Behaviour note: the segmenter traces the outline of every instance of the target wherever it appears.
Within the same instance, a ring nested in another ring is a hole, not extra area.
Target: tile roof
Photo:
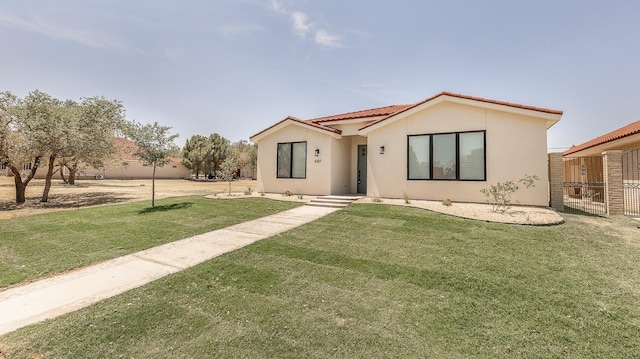
[[[421,105],[442,96],[446,96],[476,101],[522,109],[546,113],[556,115],[562,115],[563,111],[524,105],[515,103],[500,101],[448,92],[441,92],[441,93],[414,104],[399,104],[352,112],[304,120],[290,116],[251,136],[250,139],[260,135],[272,129],[286,121],[292,121],[311,126],[326,131],[340,135],[342,131],[329,127],[330,123],[345,120],[353,120],[383,116],[383,118],[374,121],[364,126],[360,130],[376,124],[403,112]]]
[[[603,144],[626,137],[636,134],[640,134],[640,120],[610,132],[601,136],[595,138],[577,146],[574,146],[567,150],[563,152],[564,156],[571,154],[593,147]]]
[[[386,117],[373,122],[361,128],[363,129],[374,125],[398,114],[419,106],[442,96],[446,96],[488,103],[528,110],[552,114],[558,115],[562,115],[563,111],[524,105],[515,103],[495,100],[479,97],[471,96],[444,91],[417,103],[404,107],[406,108],[401,109],[394,113],[390,114]]]
[[[132,161],[137,160],[141,160],[133,155],[137,151],[138,147],[134,142],[128,139],[120,137],[115,138],[115,146],[117,150],[118,156],[123,160]],[[178,163],[182,163],[181,158],[172,156],[167,157],[173,162]]]
[[[399,105],[393,105],[382,107],[358,111],[335,115],[307,120],[309,122],[315,123],[319,123],[352,119],[353,119],[382,116],[387,116],[391,114],[395,113],[408,107],[413,105],[409,104],[403,104]]]
[[[270,130],[287,121],[291,121],[299,123],[305,125],[310,126],[326,131],[333,133],[340,134],[343,132],[337,129],[307,121],[304,121],[298,118],[291,116],[289,116],[284,119],[261,131],[250,136],[250,139],[260,135]]]
[[[136,144],[132,141],[124,138],[118,137],[115,141],[115,147],[117,148],[118,154],[123,160],[135,160],[139,159],[132,155],[136,152],[137,148]]]

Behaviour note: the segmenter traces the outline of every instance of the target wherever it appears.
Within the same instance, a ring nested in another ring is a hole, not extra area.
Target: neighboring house
[[[604,170],[602,153],[606,151],[619,150],[623,152],[623,186],[633,182],[637,183],[640,171],[640,120],[570,148],[563,152],[564,162],[563,174],[565,185],[565,194],[573,198],[588,198],[598,202],[605,202]],[[638,195],[634,192],[625,192],[625,198]],[[635,201],[639,204],[640,199]]]
[[[117,153],[112,160],[107,161],[105,168],[94,168],[90,166],[86,166],[80,170],[77,175],[77,179],[151,179],[153,170],[151,166],[147,166],[139,159],[133,156],[137,146],[131,141],[120,137],[116,141]],[[190,170],[176,157],[170,157],[171,162],[161,167],[156,167],[156,178],[161,179],[186,179],[190,178]],[[46,166],[41,166],[37,172],[35,178],[41,179],[45,178],[47,170]],[[0,173],[6,172],[7,176],[12,173],[7,169],[0,167]],[[24,169],[27,170],[31,168],[31,163],[24,165]],[[65,176],[68,175],[68,169],[63,168]],[[59,174],[55,173],[54,178],[59,178]]]
[[[603,151],[614,150],[621,150],[624,152],[640,148],[640,121],[638,121],[600,136],[595,138],[577,146],[574,146],[562,153],[564,156],[578,157],[585,156],[601,155]]]
[[[115,160],[111,161],[102,169],[96,169],[92,167],[88,167],[79,174],[79,178],[129,179],[151,179],[153,171],[152,167],[147,165],[141,160],[133,156],[137,148],[134,142],[123,138],[119,138],[115,140],[118,153]],[[171,162],[161,167],[157,167],[155,176],[159,179],[186,179],[190,178],[190,170],[176,157],[170,157]]]
[[[541,179],[534,188],[521,191],[513,198],[522,204],[548,206],[547,130],[561,118],[562,111],[534,107],[446,92],[443,92],[420,102],[408,105],[396,105],[308,120],[289,117],[251,136],[251,141],[258,144],[257,190],[265,192],[319,195],[361,193],[371,197],[447,200],[464,202],[484,202],[486,197],[479,191],[498,181],[517,180],[526,175],[538,175]]]

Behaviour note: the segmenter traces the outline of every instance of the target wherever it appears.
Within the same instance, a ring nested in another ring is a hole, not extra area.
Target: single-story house
[[[258,144],[257,190],[262,192],[316,195],[365,194],[370,197],[484,202],[486,197],[479,191],[499,181],[517,180],[526,175],[537,175],[541,179],[534,188],[518,192],[513,199],[524,205],[548,206],[547,130],[562,118],[562,111],[523,105],[447,92],[443,92],[417,103],[404,105],[395,105],[307,120],[290,116],[251,136],[251,141]]]
[[[127,139],[121,138],[116,138],[116,147],[119,151],[112,160],[108,162],[104,168],[99,169],[88,166],[79,174],[79,178],[129,179],[152,179],[153,170],[151,166],[147,165],[141,160],[133,156],[137,148],[135,143]],[[190,170],[176,157],[170,157],[170,162],[161,167],[157,167],[155,175],[157,179],[186,179],[190,178]]]
[[[637,121],[625,126],[590,140],[577,146],[573,146],[567,150],[563,152],[563,156],[579,157],[596,155],[599,156],[602,152],[610,150],[621,150],[624,152],[640,148],[640,121]]]
[[[626,186],[630,183],[637,183],[640,178],[640,120],[592,139],[581,144],[570,148],[563,152],[564,164],[563,174],[565,183],[575,183],[572,189],[564,189],[568,196],[578,198],[586,196],[594,201],[601,202],[605,201],[604,169],[602,153],[606,151],[619,150],[623,152],[623,182]],[[625,197],[638,196],[638,191],[625,191]],[[640,199],[635,199],[636,204]]]
[[[117,138],[115,145],[117,149],[117,153],[109,160],[107,160],[104,168],[95,168],[91,166],[82,166],[77,174],[77,179],[151,179],[153,170],[141,160],[132,155],[136,149],[135,143],[129,140],[122,138]],[[161,179],[189,179],[191,174],[190,169],[183,164],[180,158],[174,157],[170,157],[170,162],[162,167],[156,167],[156,178]],[[47,167],[42,165],[37,172],[35,178],[42,179],[46,177]],[[0,172],[10,177],[11,173],[4,165],[0,165]],[[31,163],[23,165],[26,171],[31,168]],[[65,175],[68,175],[68,169],[63,168]],[[59,178],[59,174],[56,174],[54,178]]]

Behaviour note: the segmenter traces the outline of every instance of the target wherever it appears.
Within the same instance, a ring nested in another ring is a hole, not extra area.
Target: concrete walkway
[[[68,273],[16,287],[0,292],[0,335],[4,334],[22,327],[74,311],[148,283],[172,273],[177,272],[260,240],[294,228],[317,219],[338,210],[337,208],[302,206],[297,208],[218,230],[170,243],[73,271]]]

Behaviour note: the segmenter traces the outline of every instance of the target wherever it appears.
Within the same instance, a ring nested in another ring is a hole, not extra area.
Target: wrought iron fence
[[[564,157],[563,162],[564,200],[565,212],[574,213],[587,213],[599,215],[606,215],[605,192],[605,184],[603,174],[603,166],[602,157],[596,156],[589,157]]]
[[[640,217],[640,149],[636,149],[624,153],[622,156],[622,161],[624,201],[624,212],[626,216],[636,217]]]

